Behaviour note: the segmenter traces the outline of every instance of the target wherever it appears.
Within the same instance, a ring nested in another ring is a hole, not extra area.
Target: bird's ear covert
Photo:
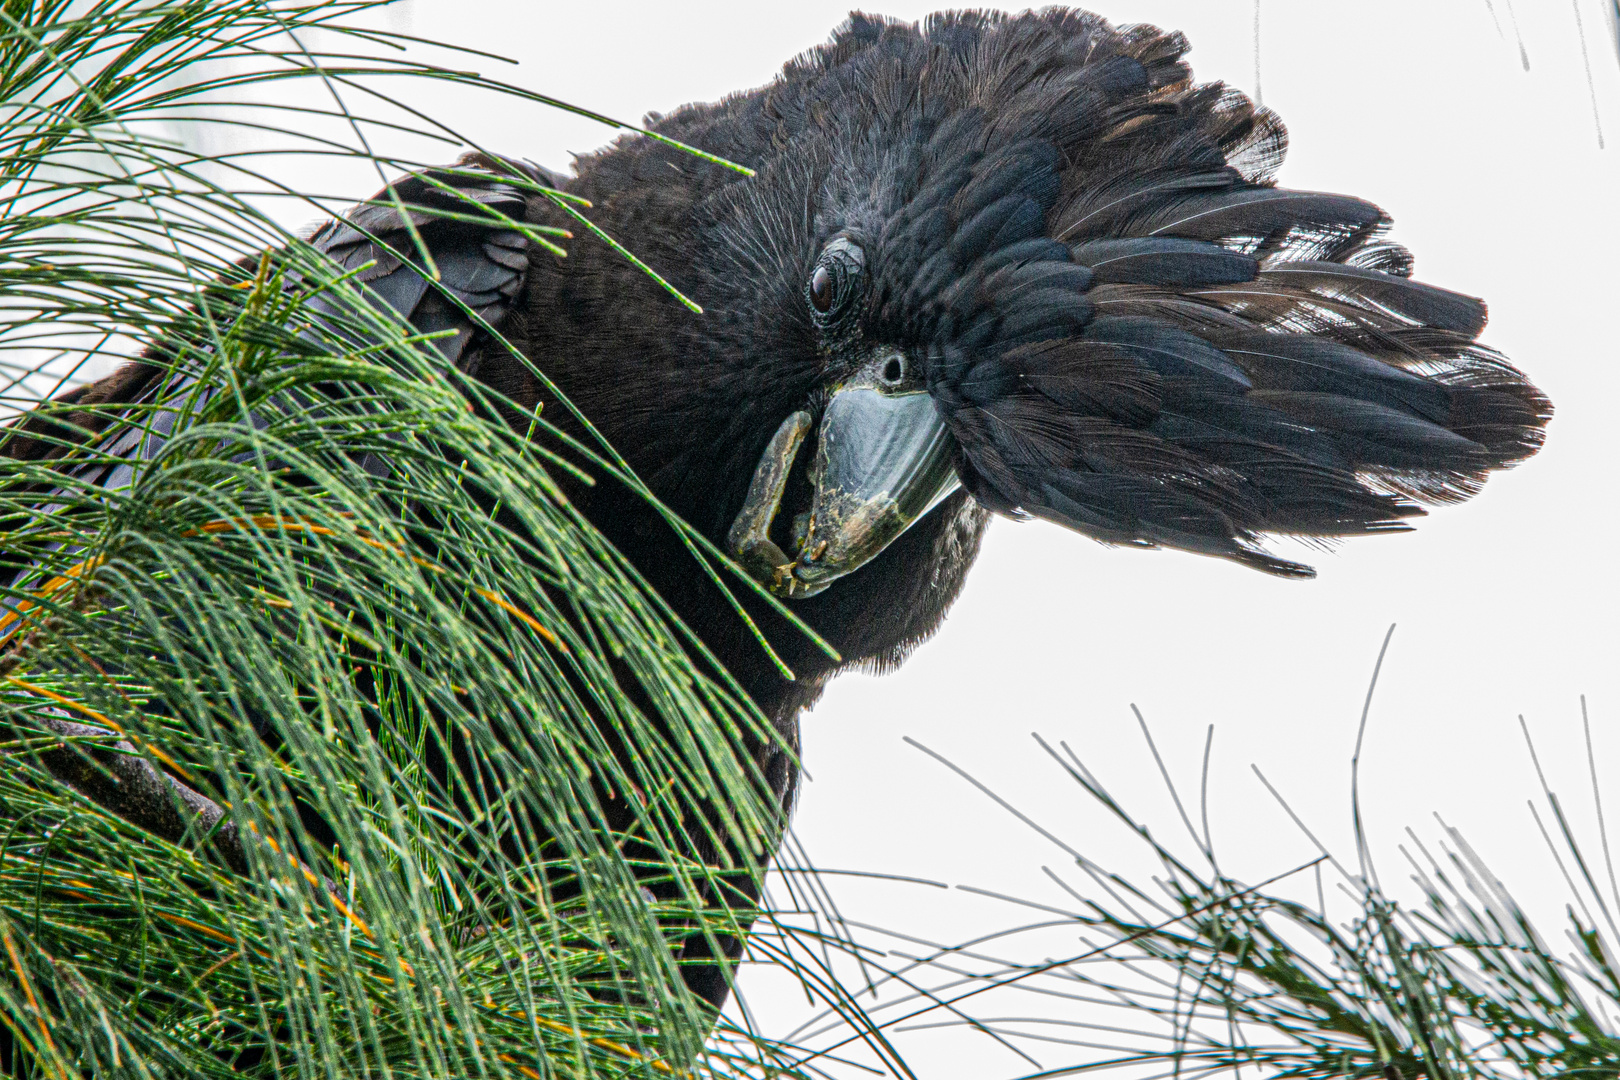
[[[865,253],[858,244],[846,237],[838,237],[829,242],[823,249],[806,283],[806,298],[813,319],[822,329],[834,329],[856,308],[865,284]]]

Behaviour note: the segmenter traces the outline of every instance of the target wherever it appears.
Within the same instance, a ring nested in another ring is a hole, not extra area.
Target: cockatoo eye
[[[817,312],[825,314],[831,311],[834,300],[834,286],[832,273],[826,265],[820,265],[815,270],[810,280],[809,295],[811,303]]]
[[[806,285],[806,297],[812,309],[815,321],[825,330],[833,330],[858,304],[864,289],[865,254],[862,248],[848,237],[836,237],[824,247]]]

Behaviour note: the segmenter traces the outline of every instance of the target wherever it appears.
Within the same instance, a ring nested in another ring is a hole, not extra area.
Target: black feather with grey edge
[[[716,585],[694,569],[682,543],[638,495],[607,483],[570,494],[738,678],[772,721],[780,739],[755,748],[755,764],[787,814],[797,780],[797,718],[839,669],[892,667],[937,629],[977,552],[988,512],[1047,518],[1109,543],[1179,547],[1298,577],[1311,571],[1263,550],[1267,533],[1329,537],[1398,529],[1426,503],[1472,496],[1488,473],[1535,453],[1551,406],[1517,370],[1476,340],[1486,318],[1482,302],[1410,280],[1411,257],[1386,239],[1387,216],[1360,198],[1275,188],[1285,140],[1280,122],[1233,90],[1192,83],[1181,36],[1057,10],[1028,15],[946,14],[910,26],[859,14],[765,87],[659,118],[657,131],[757,170],[751,179],[638,135],[581,159],[566,189],[591,201],[591,217],[704,306],[696,317],[606,247],[584,241],[557,260],[503,226],[443,218],[444,191],[415,177],[396,185],[442,277],[430,285],[407,262],[412,240],[384,199],[319,232],[317,242],[348,267],[378,259],[369,284],[423,330],[456,329],[445,358],[527,407],[548,403],[542,383],[444,295],[452,294],[505,334],[607,437],[663,501],[722,545],[750,497],[751,480],[785,421],[803,413],[816,441],[830,401],[884,361],[906,389],[930,395],[962,487],[794,610],[840,652],[831,660],[756,596],[743,599],[798,677],[784,681]],[[480,157],[436,181],[492,208],[565,225],[552,201],[499,180],[510,164]],[[804,453],[787,477],[769,539],[812,560],[815,474]],[[691,986],[716,1005],[725,999],[731,970],[697,937],[686,944]],[[129,369],[79,393],[79,401],[133,401],[148,390],[152,369]],[[813,275],[837,246],[837,305],[816,307]],[[12,456],[38,455],[38,415],[6,446]],[[743,904],[758,893],[749,857],[731,895],[715,902]],[[695,858],[723,858],[698,843]]]

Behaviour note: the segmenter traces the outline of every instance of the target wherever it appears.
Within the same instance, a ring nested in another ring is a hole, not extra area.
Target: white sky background
[[[1413,534],[1366,538],[1312,558],[1321,576],[1311,583],[1280,581],[1211,558],[1109,549],[1046,524],[997,524],[946,628],[896,675],[840,679],[804,723],[806,782],[795,825],[820,866],[907,874],[1074,906],[1040,871],[1072,865],[1065,855],[901,739],[910,735],[950,758],[1100,863],[1142,870],[1138,849],[1029,739],[1066,740],[1123,801],[1168,836],[1179,826],[1129,711],[1139,704],[1179,782],[1195,801],[1205,727],[1216,726],[1209,817],[1227,871],[1258,881],[1315,855],[1249,770],[1258,765],[1327,844],[1351,858],[1350,759],[1363,696],[1386,627],[1399,624],[1372,711],[1361,771],[1362,811],[1387,884],[1404,878],[1398,849],[1406,825],[1434,840],[1436,811],[1459,828],[1559,941],[1562,888],[1524,803],[1538,791],[1516,720],[1522,712],[1577,823],[1591,823],[1578,698],[1588,697],[1599,765],[1620,813],[1620,663],[1616,663],[1615,450],[1620,148],[1600,151],[1570,2],[1520,0],[1516,17],[1531,67],[1523,71],[1506,1],[1475,0],[1360,1],[1264,0],[1261,29],[1263,96],[1292,133],[1283,185],[1357,193],[1386,207],[1417,259],[1417,277],[1489,299],[1492,317],[1485,338],[1531,374],[1558,407],[1546,450],[1468,504],[1435,512]],[[395,16],[398,29],[513,56],[510,81],[626,119],[765,83],[789,56],[822,41],[847,10],[837,3],[545,3],[499,0],[416,0]],[[1118,22],[1149,21],[1188,32],[1196,77],[1255,89],[1251,0],[1112,0],[1094,5]],[[949,941],[1024,921],[1031,915],[970,894],[840,878],[832,881],[847,917]],[[541,109],[458,113],[453,93],[433,105],[491,148],[558,167],[611,134],[597,124]],[[900,1040],[922,1077],[993,1077],[1032,1071],[981,1033],[926,1031]],[[1620,144],[1620,72],[1600,1],[1581,0],[1606,137]],[[743,985],[767,1033],[784,1033],[805,1007],[767,971],[750,970]],[[1078,1061],[1085,1051],[1032,1042],[1025,1047],[1049,1068]],[[990,1015],[1051,1014],[1051,1007],[1005,998]],[[874,10],[915,19],[931,6],[906,2]],[[1044,942],[1054,956],[1074,947],[1073,934]],[[460,61],[498,75],[500,64]]]

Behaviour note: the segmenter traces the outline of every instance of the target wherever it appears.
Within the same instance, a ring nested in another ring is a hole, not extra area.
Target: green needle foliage
[[[1032,1080],[1103,1073],[1147,1080],[1256,1077],[1298,1080],[1503,1080],[1620,1077],[1620,889],[1605,818],[1603,787],[1585,730],[1596,844],[1581,841],[1560,797],[1542,780],[1544,803],[1530,809],[1567,892],[1563,940],[1548,937],[1456,829],[1447,826],[1437,848],[1409,832],[1406,900],[1385,889],[1371,855],[1355,804],[1356,859],[1340,861],[1321,845],[1285,803],[1282,808],[1322,854],[1259,882],[1235,877],[1210,840],[1207,807],[1188,806],[1142,721],[1148,748],[1175,806],[1184,838],[1166,841],[1114,795],[1067,743],[1037,742],[1084,798],[1123,825],[1142,855],[1123,870],[1096,862],[1099,830],[1085,819],[1074,843],[930,748],[912,743],[1073,860],[1043,870],[1060,895],[1010,895],[1004,886],[956,888],[1007,905],[1012,921],[981,920],[967,937],[931,941],[912,927],[846,923],[861,948],[834,956],[846,987],[871,997],[861,1018],[885,1036],[950,1037],[1009,1063],[1006,1075]],[[849,1052],[858,1035],[848,1018],[824,1008],[787,1037],[828,1054]],[[940,902],[940,882],[893,878],[914,906]]]
[[[0,355],[10,412],[136,356],[161,371],[162,392],[138,406],[58,408],[43,460],[0,464],[0,581],[19,573],[0,612],[0,1011],[9,1070],[31,1076],[555,1077],[755,1074],[795,1055],[735,1030],[705,1044],[714,1018],[682,988],[669,941],[738,927],[701,903],[713,871],[681,860],[699,834],[758,852],[777,834],[776,810],[741,746],[767,734],[754,707],[558,489],[563,472],[634,481],[608,446],[571,444],[541,415],[515,415],[273,217],[261,197],[282,190],[263,154],[296,150],[397,175],[414,163],[373,157],[369,135],[386,130],[456,142],[451,131],[396,103],[387,86],[429,80],[544,102],[484,78],[408,59],[360,18],[368,4],[243,0],[6,0],[0,8]],[[159,447],[138,469],[109,477],[134,437]],[[604,798],[629,793],[634,821],[607,821]],[[694,574],[728,570],[693,536]],[[654,904],[642,883],[663,877],[680,899]],[[555,247],[564,237],[530,228],[534,242]]]
[[[1326,853],[1308,868],[1317,874],[1314,902],[1225,875],[1203,836],[1193,833],[1204,857],[1193,863],[1180,858],[1120,805],[1068,749],[1046,748],[1077,783],[1141,836],[1163,869],[1152,885],[1120,875],[1102,875],[1081,919],[1111,963],[1070,968],[1076,982],[1103,993],[1141,1023],[1132,1051],[1095,1067],[1153,1067],[1151,1074],[1195,1077],[1235,1074],[1252,1067],[1266,1077],[1497,1080],[1520,1077],[1614,1077],[1620,1074],[1620,977],[1615,916],[1620,907],[1605,843],[1601,863],[1592,863],[1568,825],[1556,795],[1546,792],[1559,837],[1553,848],[1570,888],[1569,951],[1555,949],[1455,829],[1435,854],[1414,838],[1408,857],[1423,903],[1405,907],[1385,893],[1364,846],[1359,864],[1345,867]]]
[[[11,414],[137,357],[157,371],[161,392],[135,406],[81,403],[26,433],[46,455],[0,463],[0,672],[0,1071],[27,1076],[617,1077],[802,1075],[838,1069],[856,1042],[890,1074],[910,1075],[888,1032],[963,1024],[1024,1056],[1025,1023],[982,1014],[998,992],[1029,992],[1066,1009],[1044,1040],[1121,1048],[1088,1065],[1193,1077],[1250,1069],[1282,1077],[1620,1076],[1620,897],[1550,804],[1567,849],[1576,955],[1558,956],[1460,839],[1415,861],[1427,906],[1410,911],[1386,896],[1367,863],[1339,874],[1352,917],[1225,876],[1206,841],[1185,861],[1139,826],[1067,750],[1058,758],[1080,785],[1140,832],[1164,873],[1151,885],[1077,862],[1097,887],[1042,924],[1090,934],[1083,953],[1029,965],[997,955],[1015,930],[944,948],[897,933],[889,952],[857,945],[812,871],[788,869],[788,902],[755,940],[755,955],[783,965],[825,1010],[781,1044],[722,1024],[683,989],[670,942],[747,922],[706,907],[716,871],[681,858],[702,839],[722,851],[767,850],[782,824],[743,747],[770,733],[738,688],[562,493],[559,476],[639,484],[608,445],[579,443],[463,376],[271,213],[289,153],[390,178],[423,163],[374,150],[394,138],[430,145],[432,166],[456,157],[469,141],[407,103],[427,83],[543,106],[562,103],[452,67],[435,67],[365,21],[370,3],[256,0],[0,0],[0,408]],[[693,571],[750,586],[677,519],[665,517],[690,543]],[[119,473],[130,440],[145,438],[156,451]],[[561,251],[558,231],[506,223]],[[1127,1009],[1126,1025],[1099,1024],[1097,1006]],[[903,988],[863,1010],[860,988]],[[632,807],[631,820],[609,820],[608,801]]]
[[[1066,744],[1041,746],[1075,783],[1140,839],[1157,872],[1108,870],[1076,850],[1069,875],[1047,872],[1074,902],[1061,906],[974,889],[1045,918],[910,956],[910,965],[888,964],[882,978],[906,989],[872,1010],[887,1031],[956,1027],[973,1030],[1030,1060],[1029,1080],[1104,1071],[1135,1077],[1260,1077],[1308,1080],[1515,1080],[1519,1078],[1612,1078],[1620,1076],[1620,896],[1608,842],[1597,768],[1591,767],[1592,797],[1601,836],[1597,852],[1579,842],[1558,796],[1544,785],[1546,813],[1531,809],[1568,888],[1566,942],[1552,943],[1454,828],[1435,851],[1412,835],[1406,855],[1419,902],[1402,904],[1382,886],[1357,818],[1358,859],[1343,864],[1329,853],[1257,884],[1225,872],[1206,828],[1197,829],[1149,737],[1149,745],[1197,854],[1189,859],[1121,804]],[[1055,934],[1063,952],[1039,961],[1012,959],[1020,939],[1049,950]],[[948,761],[947,766],[1048,838],[1058,839]],[[897,931],[886,931],[889,941],[922,943]],[[1052,1062],[1053,1044],[1065,1046],[1066,1063]]]

